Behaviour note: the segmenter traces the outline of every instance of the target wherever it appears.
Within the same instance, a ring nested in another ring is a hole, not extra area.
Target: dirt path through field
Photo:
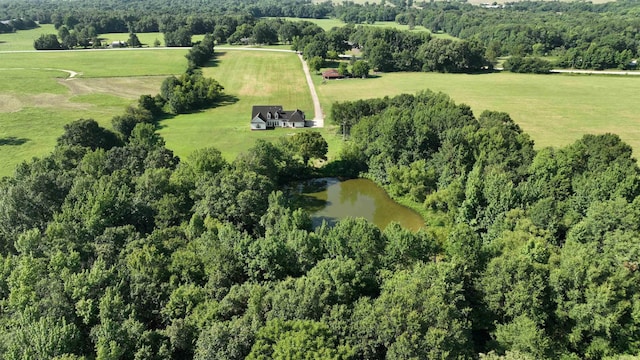
[[[313,120],[313,127],[324,128],[324,116],[318,96],[310,74],[309,68],[306,62],[303,58],[301,54],[297,54],[303,66],[303,69],[305,73],[307,81],[311,94],[314,105],[314,110],[315,116]]]
[[[62,69],[44,68],[43,70],[59,71],[68,73],[69,75],[69,77],[65,80],[71,80],[75,78],[77,76],[82,74],[71,70]]]

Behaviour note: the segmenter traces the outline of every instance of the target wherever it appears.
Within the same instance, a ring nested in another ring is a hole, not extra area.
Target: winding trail
[[[65,72],[69,74],[69,77],[66,79],[64,80],[71,80],[75,78],[77,76],[82,74],[72,70],[60,69],[47,68],[43,68],[43,70],[60,71]]]

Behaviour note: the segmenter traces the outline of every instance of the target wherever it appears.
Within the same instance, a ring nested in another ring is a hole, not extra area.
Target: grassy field
[[[326,31],[327,31],[335,27],[341,27],[347,25],[340,20],[335,18],[321,19],[315,19],[295,18],[285,17],[282,19],[293,21],[308,21],[316,24]],[[380,21],[373,24],[363,24],[357,26],[363,26],[386,27],[393,28],[401,30],[409,30],[409,25],[402,25],[392,21],[380,22]],[[456,38],[448,34],[440,33],[432,33],[432,36],[437,38],[456,39]],[[422,26],[418,25],[411,31],[424,31],[429,32],[429,30]]]
[[[33,44],[35,40],[43,34],[57,34],[58,32],[52,24],[42,24],[39,28],[12,33],[4,34],[0,34],[0,51],[17,51],[34,50]],[[137,33],[138,38],[144,47],[153,47],[156,39],[160,42],[160,46],[164,48],[164,35],[161,33]],[[114,41],[118,41],[127,42],[129,37],[129,33],[108,33],[104,34],[100,34],[99,37],[103,44],[109,44]],[[200,41],[205,35],[193,35],[192,41]]]
[[[182,73],[185,64],[184,50],[154,50],[15,53],[2,53],[3,88],[0,92],[0,164],[0,176],[10,175],[16,164],[31,157],[44,155],[54,147],[56,138],[62,133],[64,125],[79,118],[92,118],[110,129],[112,116],[122,113],[125,106],[134,102],[140,94],[156,94],[165,75]],[[205,75],[216,78],[224,87],[231,100],[222,106],[193,114],[181,115],[162,122],[160,132],[165,138],[168,146],[183,158],[198,148],[212,146],[219,148],[229,160],[250,147],[258,139],[273,140],[301,130],[249,131],[250,110],[253,105],[266,104],[282,104],[286,110],[298,108],[306,112],[311,119],[314,115],[312,103],[300,61],[293,53],[267,53],[229,50],[217,52],[218,59],[204,69]],[[339,139],[323,129],[334,153],[339,146]],[[45,65],[48,69],[67,69],[81,72],[79,77],[68,79],[68,74],[60,71],[44,70]]]
[[[279,129],[268,131],[249,131],[249,124],[252,105],[281,105],[286,109],[302,109],[309,118],[313,118],[313,106],[300,61],[296,55],[291,53],[271,53],[230,50],[218,53],[216,66],[205,68],[204,74],[215,79],[225,87],[225,93],[234,98],[225,105],[194,114],[182,115],[162,122],[160,133],[165,139],[168,147],[181,157],[185,157],[195,149],[212,146],[221,150],[227,159],[232,160],[239,153],[246,150],[258,139],[273,140],[286,135],[305,130]]]
[[[53,149],[56,138],[62,134],[64,125],[80,118],[93,118],[103,126],[110,128],[112,117],[123,112],[124,108],[135,101],[142,94],[156,94],[166,74],[178,74],[184,72],[186,50],[105,51],[14,53],[3,53],[0,68],[1,82],[0,101],[0,176],[10,175],[17,164],[32,157],[45,155]],[[67,69],[82,73],[78,78],[68,79],[69,74],[61,71],[45,69]]]
[[[186,70],[186,61],[184,57],[187,51],[183,49],[128,49],[67,51],[16,53],[3,53],[0,69],[66,69],[75,71],[82,74],[82,77],[122,77],[179,74]]]
[[[3,53],[0,73],[2,77],[0,96],[0,169],[0,176],[11,174],[16,164],[31,157],[44,155],[52,149],[65,124],[80,118],[94,118],[103,126],[110,127],[110,120],[141,94],[156,94],[165,75],[182,73],[186,65],[185,50],[152,49],[148,50],[132,50],[19,53]],[[415,73],[376,74],[372,79],[355,79],[323,82],[317,74],[314,79],[325,113],[329,115],[332,102],[417,92],[426,89],[448,93],[456,102],[469,104],[477,115],[486,109],[508,112],[536,142],[537,147],[567,145],[587,133],[615,132],[636,149],[640,149],[640,105],[632,96],[640,90],[640,80],[634,77],[614,76],[529,75],[505,73],[477,75]],[[281,129],[263,132],[248,131],[251,105],[282,104],[286,109],[301,108],[311,119],[313,108],[300,63],[295,54],[225,50],[218,53],[218,59],[204,70],[205,75],[215,78],[225,87],[230,99],[222,106],[192,114],[178,116],[162,122],[160,132],[177,155],[185,157],[195,149],[208,146],[218,147],[229,160],[251,146],[258,139],[272,140],[299,131]],[[330,145],[330,157],[337,153],[341,142],[330,127],[322,130]],[[50,69],[69,69],[82,74],[70,80],[67,73]]]
[[[53,33],[57,35],[57,31],[52,24],[42,24],[39,28],[11,33],[0,34],[0,51],[11,51],[34,50],[34,41],[43,34],[49,34]]]
[[[330,113],[331,104],[336,101],[392,96],[402,93],[413,93],[426,89],[445,92],[457,102],[469,104],[477,116],[484,110],[506,111],[535,141],[538,148],[549,146],[563,146],[571,143],[586,133],[616,133],[634,148],[636,158],[640,153],[640,105],[632,95],[640,91],[640,79],[632,76],[542,75],[500,73],[477,75],[421,73],[388,73],[369,79],[353,79],[323,82],[320,76],[314,76],[318,93],[326,113]]]

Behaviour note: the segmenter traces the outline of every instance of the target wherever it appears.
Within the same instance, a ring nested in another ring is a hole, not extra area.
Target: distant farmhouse
[[[253,106],[251,125],[251,130],[261,130],[272,129],[277,127],[302,128],[306,126],[305,115],[301,110],[287,111],[283,110],[282,106]]]

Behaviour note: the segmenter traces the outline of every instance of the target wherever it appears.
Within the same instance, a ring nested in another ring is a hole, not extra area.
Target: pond
[[[301,185],[297,188],[303,199],[301,206],[311,213],[314,227],[319,226],[323,220],[333,224],[344,217],[363,217],[377,225],[382,230],[391,222],[397,222],[404,228],[415,231],[424,226],[424,221],[418,213],[396,202],[388,196],[384,189],[368,179],[354,179],[343,181],[333,178],[313,179]]]

